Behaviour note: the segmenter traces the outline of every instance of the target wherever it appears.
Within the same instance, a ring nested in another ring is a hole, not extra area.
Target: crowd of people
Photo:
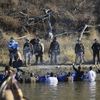
[[[28,98],[24,97],[23,93],[21,89],[20,87],[19,89],[18,82],[23,83],[23,82],[28,83],[44,83],[48,85],[53,86],[53,87],[58,85],[59,82],[68,82],[68,81],[72,82],[76,81],[80,81],[95,82],[96,78],[96,73],[93,69],[92,66],[90,66],[88,71],[84,72],[86,71],[82,70],[81,66],[79,65],[77,69],[73,63],[73,71],[69,72],[63,71],[65,72],[58,73],[48,72],[48,73],[43,75],[39,75],[35,73],[28,73],[26,77],[25,73],[26,74],[24,71],[23,71],[19,69],[15,70],[12,69],[8,66],[5,67],[5,70],[3,74],[4,78],[3,76],[2,81],[0,77],[1,84],[0,91],[0,100],[28,100]],[[31,75],[28,76],[28,74],[29,74]]]
[[[43,59],[44,51],[45,46],[44,45],[39,38],[35,38],[29,41],[26,37],[25,42],[23,46],[24,64],[27,66],[31,64],[32,57],[34,54],[35,58],[35,64],[39,64],[39,60],[40,60],[40,64],[43,64],[44,63]],[[18,41],[17,43],[13,37],[11,37],[9,42],[8,42],[9,58],[10,59],[9,62],[10,67],[13,63],[14,62],[15,67],[16,65],[16,61],[19,62],[19,67],[22,63],[21,64],[22,59],[20,55],[19,57],[20,53],[19,52],[19,46]],[[60,43],[58,42],[56,37],[55,36],[50,44],[49,48],[48,53],[50,60],[50,64],[58,64],[58,55],[60,55]],[[76,56],[75,60],[75,64],[81,64],[85,62],[84,56],[85,52],[85,48],[82,42],[83,41],[77,40],[77,43],[75,45],[75,52]],[[92,44],[91,48],[93,52],[93,64],[99,64],[100,60],[100,44],[97,39],[95,39],[93,45]]]
[[[34,54],[35,58],[35,64],[39,64],[40,61],[40,64],[43,64],[43,59],[44,49],[44,45],[40,40],[39,38],[35,38],[30,41],[27,39],[25,39],[25,42],[23,46],[24,63],[26,66],[27,66],[31,64],[32,57]],[[15,41],[13,37],[11,37],[9,42],[8,43],[9,56],[10,60],[9,61],[9,65],[12,66],[14,64],[15,67],[17,65],[14,63],[18,62],[20,64],[16,64],[20,66],[21,64],[21,62],[22,58],[18,55],[20,55],[19,50],[19,46],[18,42]],[[58,42],[56,37],[55,36],[50,45],[50,47],[48,53],[48,54],[50,58],[50,64],[56,64],[58,63],[57,58],[57,57],[60,53],[60,46]]]
[[[4,71],[2,79],[1,78],[0,76],[0,81],[2,82],[6,80],[9,76],[11,77],[13,82],[16,83],[16,80],[21,83],[25,82],[26,83],[30,83],[34,82],[39,83],[47,83],[51,85],[57,85],[59,81],[60,82],[64,82],[73,81],[71,82],[76,81],[83,81],[94,82],[96,78],[96,71],[94,71],[91,65],[87,71],[83,70],[81,66],[80,65],[77,67],[74,66],[76,65],[72,65],[73,69],[72,71],[68,72],[69,71],[55,72],[56,73],[52,72],[48,72],[45,74],[41,74],[29,72],[26,72],[20,69],[14,70],[12,70],[9,66],[5,67],[5,71]]]

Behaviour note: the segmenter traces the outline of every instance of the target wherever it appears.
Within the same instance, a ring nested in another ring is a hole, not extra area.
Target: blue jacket
[[[17,43],[14,39],[13,41],[9,41],[8,46],[9,51],[14,52],[12,51],[17,51],[19,47],[18,42]]]

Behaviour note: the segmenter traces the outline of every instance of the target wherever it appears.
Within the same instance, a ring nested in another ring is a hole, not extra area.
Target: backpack
[[[30,43],[25,43],[24,46],[24,48],[29,47],[30,47]]]
[[[39,53],[42,52],[42,45],[40,43],[36,43],[35,46],[35,50],[34,51],[35,53]]]

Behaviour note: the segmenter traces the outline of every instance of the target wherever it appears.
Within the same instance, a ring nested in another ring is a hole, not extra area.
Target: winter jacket
[[[18,42],[17,42],[14,40],[10,41],[9,40],[8,47],[10,53],[14,53],[17,52],[17,51],[19,48]]]

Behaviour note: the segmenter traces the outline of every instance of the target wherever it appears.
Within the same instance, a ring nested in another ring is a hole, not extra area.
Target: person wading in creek
[[[89,70],[87,74],[87,78],[89,82],[94,82],[96,78],[96,72],[94,71],[93,70],[91,65],[89,68]]]
[[[75,68],[75,65],[73,65],[73,68],[75,72],[75,74],[73,78],[73,81],[83,81],[84,77],[84,71],[82,71],[81,66],[78,66],[78,68]]]

